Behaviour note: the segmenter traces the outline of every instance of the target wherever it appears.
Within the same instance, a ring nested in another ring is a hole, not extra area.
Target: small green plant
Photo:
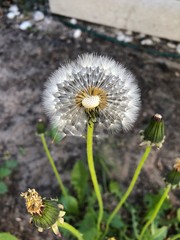
[[[5,178],[11,175],[13,171],[17,166],[17,161],[15,160],[10,159],[8,160],[3,160],[1,164],[0,165],[0,195],[4,194],[8,191],[8,187],[5,181]]]
[[[53,199],[47,200],[38,194],[35,189],[29,189],[27,192],[20,194],[25,198],[27,210],[31,215],[32,221],[39,231],[41,231],[47,228],[51,228],[57,236],[61,236],[58,228],[67,239],[92,240],[163,240],[168,237],[171,239],[178,239],[179,227],[179,210],[173,209],[168,200],[170,191],[180,186],[180,160],[179,158],[165,179],[165,186],[157,195],[146,195],[139,205],[135,203],[130,203],[128,199],[136,184],[141,171],[149,156],[153,148],[161,148],[165,139],[164,120],[160,114],[155,114],[151,119],[147,127],[141,133],[141,146],[145,145],[145,149],[141,156],[128,187],[126,191],[122,191],[118,183],[110,179],[108,173],[108,167],[99,154],[97,158],[94,158],[93,147],[94,137],[102,137],[110,132],[129,129],[136,119],[140,105],[140,97],[139,90],[135,82],[132,74],[121,65],[112,60],[105,57],[99,57],[92,54],[85,54],[75,61],[61,67],[52,75],[47,84],[43,96],[43,104],[52,122],[55,126],[58,132],[61,132],[62,137],[68,134],[79,136],[84,136],[86,141],[87,157],[87,163],[84,161],[76,161],[70,174],[71,180],[68,188],[64,185],[63,180],[56,167],[55,162],[49,150],[46,140],[46,131],[45,126],[42,120],[38,121],[37,132],[42,142],[43,147],[53,171],[59,185],[61,195],[58,200]],[[96,172],[96,166],[98,162],[103,170],[102,179]],[[56,138],[56,133],[52,129],[50,136]],[[66,211],[65,222],[62,219]],[[65,208],[65,212],[61,210]],[[170,214],[168,218],[166,214]],[[95,163],[94,159],[98,161]]]

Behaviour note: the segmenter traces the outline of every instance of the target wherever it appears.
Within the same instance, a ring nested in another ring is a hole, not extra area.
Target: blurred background
[[[141,90],[142,106],[140,114],[134,127],[130,132],[112,136],[103,141],[97,141],[95,145],[95,155],[103,158],[109,169],[109,176],[122,184],[123,190],[127,187],[143,149],[140,145],[139,131],[145,127],[153,114],[160,113],[164,117],[166,129],[166,140],[163,148],[152,152],[145,166],[130,200],[138,202],[146,192],[157,192],[164,184],[163,177],[172,166],[179,155],[180,138],[179,134],[180,126],[179,116],[180,110],[180,31],[178,27],[180,23],[180,1],[174,1],[134,1],[115,1],[91,0],[85,1],[31,0],[0,0],[0,110],[1,114],[0,121],[0,162],[1,168],[6,160],[12,160],[13,170],[11,174],[2,179],[6,186],[0,195],[1,210],[0,215],[0,231],[8,231],[16,235],[21,240],[56,239],[50,231],[40,234],[30,226],[23,200],[18,196],[21,192],[34,187],[44,196],[55,197],[60,194],[58,189],[56,180],[43,150],[40,140],[36,135],[36,123],[39,118],[44,119],[50,128],[48,120],[42,108],[41,97],[44,85],[49,75],[62,64],[70,59],[74,59],[81,53],[97,53],[111,57],[129,68],[135,75]],[[81,159],[86,161],[86,147],[84,139],[69,136],[63,139],[60,144],[48,142],[59,171],[62,175],[64,181],[67,186],[70,178],[69,172],[75,161]],[[178,194],[177,190],[170,196],[174,206],[180,206],[178,199]]]

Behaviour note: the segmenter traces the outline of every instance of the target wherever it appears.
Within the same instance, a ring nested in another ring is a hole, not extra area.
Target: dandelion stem
[[[180,239],[180,234],[178,234],[176,235],[169,239],[172,240],[176,240]]]
[[[98,217],[97,228],[100,233],[100,226],[103,216],[103,203],[101,194],[97,178],[94,165],[93,154],[93,137],[94,123],[91,121],[90,120],[88,124],[87,135],[87,152],[88,164],[90,173],[94,188],[96,196],[98,201],[99,207],[99,215]]]
[[[46,154],[50,164],[53,170],[55,175],[60,188],[60,191],[61,189],[63,195],[66,196],[67,194],[66,190],[64,186],[61,178],[59,174],[55,165],[54,160],[52,157],[48,148],[44,134],[40,134],[41,140]]]
[[[168,184],[164,191],[164,192],[156,206],[155,209],[150,218],[145,225],[144,225],[140,234],[139,240],[143,239],[144,234],[151,223],[153,222],[157,215],[161,207],[165,200],[168,196],[169,192],[171,189],[171,184]]]
[[[84,240],[83,237],[83,236],[78,230],[68,223],[64,222],[63,224],[59,223],[58,224],[59,227],[62,228],[66,229],[67,230],[73,234],[71,235],[73,235],[79,240]]]
[[[148,157],[151,150],[151,146],[147,146],[144,153],[141,158],[139,163],[135,171],[134,175],[128,188],[126,192],[123,196],[118,204],[111,214],[107,222],[106,228],[105,231],[104,236],[106,235],[109,229],[109,226],[111,222],[120,209],[127,199],[132,191],[137,180],[141,170],[145,162]]]

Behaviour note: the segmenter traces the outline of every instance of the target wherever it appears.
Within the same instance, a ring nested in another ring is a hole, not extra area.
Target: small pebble
[[[121,34],[118,34],[116,38],[117,38],[118,41],[124,41],[125,35],[123,33],[119,33]]]
[[[73,18],[71,20],[70,18],[70,23],[74,25],[78,24],[77,23],[77,20]]]
[[[76,39],[80,37],[82,33],[83,32],[79,29],[76,29],[73,33],[73,37]]]
[[[133,39],[132,36],[126,36],[124,33],[120,32],[119,33],[117,37],[116,37],[118,41],[128,42],[132,42]]]
[[[92,38],[87,38],[86,41],[88,43],[92,43]]]
[[[132,35],[132,31],[128,30],[124,33],[127,33],[125,34],[129,36],[130,35],[131,36]]]
[[[9,11],[6,16],[8,17],[6,18],[12,19],[16,18],[15,17],[20,15],[19,9],[18,9],[17,5],[11,5],[9,9]]]
[[[149,46],[153,45],[153,41],[150,39],[144,39],[140,42],[142,46],[143,45],[147,45]]]
[[[17,217],[14,219],[18,222],[21,222],[23,220],[21,218]]]
[[[17,16],[16,15],[14,12],[8,12],[10,13],[6,13],[8,14],[6,15],[8,19],[13,19]]]
[[[175,76],[178,77],[180,76],[180,73],[179,72],[175,72]]]
[[[133,37],[131,36],[126,36],[124,40],[124,42],[132,42],[133,41]]]
[[[9,9],[9,12],[19,12],[18,6],[16,5],[11,5]]]
[[[44,13],[40,11],[35,11],[33,15],[34,21],[39,22],[37,21],[42,21],[44,18]]]
[[[174,43],[168,42],[167,45],[169,48],[175,49],[176,47],[176,45]]]
[[[145,38],[147,36],[143,33],[140,33],[137,37],[138,39]]]
[[[32,25],[31,21],[27,21],[29,20],[22,22],[19,26],[20,29],[23,30],[27,30],[27,29],[32,27]]]
[[[121,42],[125,42],[124,41],[127,36],[123,33],[124,32],[118,31],[116,39]]]
[[[157,37],[152,37],[152,39],[153,41],[158,43],[161,42],[161,39]]]
[[[177,53],[179,53],[180,55],[180,43],[179,43],[176,48]]]

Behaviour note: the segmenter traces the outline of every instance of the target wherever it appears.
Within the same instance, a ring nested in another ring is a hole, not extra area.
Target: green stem
[[[53,159],[48,148],[44,134],[40,134],[41,140],[46,154],[50,164],[53,170],[56,177],[57,181],[59,185],[63,195],[66,196],[67,196],[67,193],[62,181],[62,180],[58,172]]]
[[[156,206],[154,211],[151,216],[151,217],[148,221],[144,226],[142,229],[141,233],[140,234],[139,240],[141,240],[144,234],[151,223],[153,222],[157,215],[161,207],[165,200],[168,196],[168,194],[171,189],[171,184],[170,184],[165,188],[164,192]]]
[[[172,240],[180,239],[180,234],[178,234],[176,235],[169,239]]]
[[[106,228],[103,236],[105,236],[107,233],[109,229],[109,226],[111,222],[114,217],[118,212],[129,196],[132,191],[137,180],[141,170],[151,150],[151,146],[147,146],[144,153],[141,158],[139,163],[135,171],[134,175],[128,188],[126,192],[123,196],[118,204],[111,214],[107,222]]]
[[[100,190],[95,170],[93,158],[93,137],[94,123],[90,121],[88,124],[87,135],[87,156],[89,169],[91,177],[95,192],[98,201],[99,207],[99,212],[97,226],[98,231],[100,232],[100,226],[103,216],[103,204]]]
[[[63,224],[59,223],[58,224],[59,227],[62,228],[66,229],[67,230],[73,234],[71,235],[73,235],[79,240],[84,240],[83,237],[83,235],[75,228],[71,225],[65,222]]]

